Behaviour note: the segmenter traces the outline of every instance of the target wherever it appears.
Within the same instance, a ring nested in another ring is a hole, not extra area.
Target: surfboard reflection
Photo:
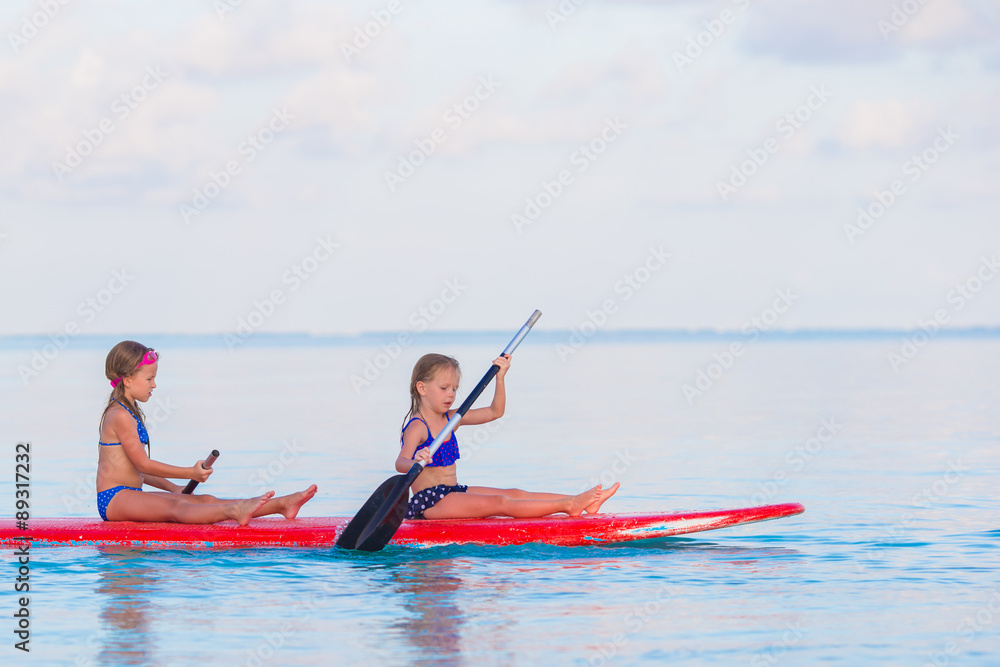
[[[157,652],[155,634],[152,630],[151,600],[159,586],[157,571],[143,564],[143,555],[131,548],[116,546],[97,547],[100,555],[98,559],[99,581],[95,591],[105,603],[99,615],[102,624],[98,664],[155,664]]]
[[[412,665],[434,664],[453,667],[464,664],[462,649],[463,630],[466,620],[457,599],[463,586],[462,578],[457,574],[457,565],[452,559],[430,562],[426,561],[411,563],[406,567],[391,568],[391,579],[399,593],[404,612],[392,626],[399,629],[415,650]]]

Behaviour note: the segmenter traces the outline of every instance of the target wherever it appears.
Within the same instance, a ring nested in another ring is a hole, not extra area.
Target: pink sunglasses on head
[[[157,362],[158,356],[154,349],[149,349],[138,364],[135,370],[145,365],[150,365]],[[123,381],[124,377],[120,377],[110,382],[111,386],[114,388]]]

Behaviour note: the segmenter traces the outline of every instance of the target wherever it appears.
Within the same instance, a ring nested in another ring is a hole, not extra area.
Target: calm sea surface
[[[14,650],[15,556],[1,557],[0,664],[451,665],[625,665],[659,663],[739,665],[996,665],[1000,659],[1000,340],[995,334],[940,336],[905,352],[912,358],[892,368],[890,352],[904,358],[901,335],[792,335],[755,340],[707,335],[610,335],[573,348],[564,334],[536,332],[518,350],[508,377],[508,413],[495,428],[461,427],[461,482],[573,493],[598,481],[623,483],[605,511],[631,512],[726,508],[765,503],[802,502],[806,514],[772,522],[620,547],[388,548],[376,555],[301,549],[194,551],[35,547],[31,553],[31,654]],[[464,366],[463,391],[474,385],[510,336],[503,333],[418,339],[406,348],[389,345],[394,336],[335,339],[260,336],[230,351],[221,341],[150,335],[142,340],[162,352],[157,389],[147,406],[154,459],[187,466],[217,447],[223,453],[204,491],[224,496],[293,491],[315,482],[321,491],[302,513],[309,516],[351,515],[392,470],[413,362],[428,350],[453,354]],[[102,364],[112,339],[78,339],[45,360],[47,338],[0,340],[0,441],[7,458],[0,475],[0,516],[14,515],[14,444],[32,442],[32,517],[96,517],[94,493],[98,419],[108,392]],[[28,374],[35,350],[46,362],[37,375]],[[744,342],[743,354],[727,356],[733,341]]]

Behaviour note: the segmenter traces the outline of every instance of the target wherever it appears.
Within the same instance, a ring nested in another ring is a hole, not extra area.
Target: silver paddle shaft
[[[448,440],[463,418],[466,413],[495,375],[500,368],[494,365],[448,422],[446,426],[433,441],[428,450],[432,458],[444,441]],[[506,347],[501,354],[506,355],[512,354],[543,313],[539,310],[535,311]]]

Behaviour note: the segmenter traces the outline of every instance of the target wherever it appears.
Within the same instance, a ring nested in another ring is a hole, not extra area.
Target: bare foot
[[[601,485],[598,485],[570,499],[569,508],[566,512],[571,516],[580,516],[586,508],[592,506],[600,501],[601,489]]]
[[[605,501],[609,499],[613,495],[614,495],[620,486],[620,483],[615,483],[611,488],[600,492],[598,500],[587,507],[585,510],[587,514],[594,514],[598,512]]]
[[[278,512],[282,514],[287,519],[294,519],[303,505],[315,496],[318,487],[314,484],[307,488],[306,490],[276,499],[279,504]]]
[[[227,506],[227,515],[241,526],[247,525],[256,511],[274,496],[274,491],[270,491],[260,496],[242,501]]]

